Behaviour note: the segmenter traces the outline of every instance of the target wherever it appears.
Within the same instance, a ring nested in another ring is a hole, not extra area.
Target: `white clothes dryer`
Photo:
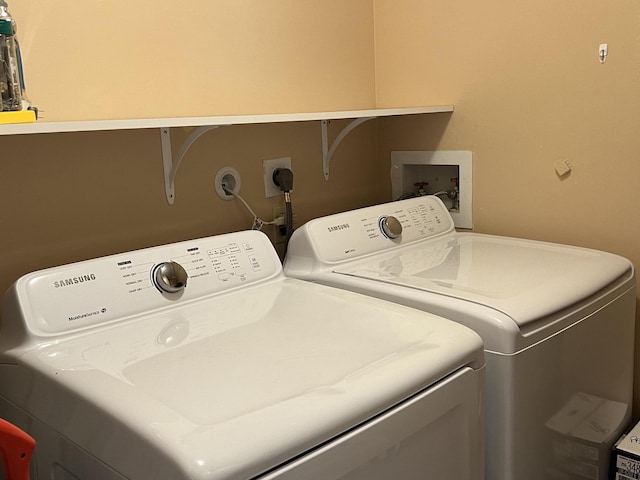
[[[37,442],[32,469],[35,478],[108,480],[339,479],[478,479],[483,475],[483,439],[482,392],[484,365],[481,338],[471,330],[436,316],[344,291],[284,277],[278,256],[265,235],[251,230],[135,251],[35,272],[19,279],[5,294],[0,333],[0,415],[32,435]]]
[[[626,259],[604,252],[542,242],[455,231],[451,216],[439,198],[426,196],[371,207],[312,220],[295,231],[289,244],[284,274],[385,299],[446,317],[474,329],[484,339],[486,364],[486,476],[487,480],[607,479],[609,449],[630,420],[632,400],[635,296],[634,267]]]

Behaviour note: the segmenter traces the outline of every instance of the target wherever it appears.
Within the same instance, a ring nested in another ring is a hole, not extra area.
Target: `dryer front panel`
[[[259,478],[261,480],[387,480],[395,478],[406,480],[438,479],[442,480],[481,479],[483,470],[483,424],[476,410],[483,407],[479,392],[484,378],[483,371],[474,371],[467,368],[409,400],[320,448]],[[469,449],[468,445],[477,445],[479,449]]]

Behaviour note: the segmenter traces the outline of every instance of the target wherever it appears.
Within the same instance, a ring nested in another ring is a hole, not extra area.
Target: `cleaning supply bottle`
[[[17,111],[22,110],[22,91],[20,65],[17,44],[15,36],[15,23],[9,14],[5,0],[0,0],[0,93],[2,105],[2,111]]]

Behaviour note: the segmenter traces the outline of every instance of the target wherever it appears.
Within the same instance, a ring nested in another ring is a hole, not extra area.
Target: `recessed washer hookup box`
[[[640,421],[633,429],[619,439],[614,446],[612,458],[612,469],[611,480],[635,480],[640,479]]]

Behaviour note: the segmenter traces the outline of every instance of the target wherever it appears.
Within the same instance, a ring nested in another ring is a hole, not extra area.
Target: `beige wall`
[[[22,46],[29,93],[32,102],[43,110],[43,118],[49,121],[219,115],[373,108],[375,103],[374,81],[373,14],[371,0],[232,0],[190,0],[186,2],[109,0],[15,0],[9,2],[10,11],[18,23],[18,34]]]
[[[452,102],[456,109],[449,122],[440,117],[404,118],[382,128],[380,156],[387,163],[390,149],[468,149],[474,151],[473,194],[475,231],[553,241],[608,250],[627,257],[640,266],[640,189],[636,184],[640,176],[640,5],[637,1],[599,2],[569,1],[565,2],[495,1],[375,0],[378,106]],[[559,179],[553,165],[566,158],[574,168],[568,176]],[[604,64],[599,63],[598,46],[603,42],[609,45],[609,57]],[[636,413],[640,404],[640,395],[636,394]],[[640,366],[636,366],[636,378],[640,379]]]

